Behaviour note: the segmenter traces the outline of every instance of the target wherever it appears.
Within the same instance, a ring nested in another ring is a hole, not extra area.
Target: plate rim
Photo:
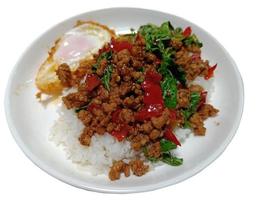
[[[238,68],[235,62],[231,56],[228,52],[217,39],[204,29],[192,22],[184,18],[171,13],[163,12],[158,10],[135,7],[109,7],[111,8],[98,9],[85,12],[72,16],[57,23],[48,29],[43,32],[28,45],[18,59],[15,65],[10,72],[8,80],[5,91],[4,104],[6,120],[10,131],[15,141],[22,151],[27,158],[33,162],[36,166],[44,171],[51,176],[63,182],[81,189],[84,189],[89,191],[105,193],[133,193],[146,192],[162,188],[179,183],[197,174],[206,168],[218,158],[225,150],[230,143],[237,132],[237,130],[240,125],[243,113],[244,107],[244,85],[242,77]],[[230,134],[220,146],[206,159],[200,163],[191,170],[183,174],[179,179],[175,178],[169,180],[164,182],[159,182],[155,184],[150,184],[146,186],[138,187],[131,187],[130,189],[97,187],[92,186],[82,185],[78,180],[74,180],[64,175],[50,167],[44,162],[33,154],[27,147],[20,138],[18,131],[13,122],[10,113],[10,108],[9,97],[11,93],[11,86],[13,78],[16,72],[20,62],[25,55],[35,43],[54,28],[65,22],[84,15],[94,12],[100,12],[108,10],[113,10],[114,12],[121,9],[125,10],[153,12],[171,16],[177,17],[187,22],[191,23],[203,32],[209,37],[213,39],[216,45],[220,47],[227,56],[227,58],[233,67],[237,78],[238,87],[240,90],[240,100],[239,105],[238,114]]]

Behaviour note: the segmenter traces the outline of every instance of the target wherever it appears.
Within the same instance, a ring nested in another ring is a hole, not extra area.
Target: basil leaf
[[[197,108],[201,99],[200,93],[196,92],[192,92],[190,96],[190,103],[187,109],[181,111],[182,114],[184,118],[184,128],[189,128],[190,126],[189,119],[192,115],[193,114],[197,111]]]
[[[103,52],[102,55],[101,53],[97,59],[97,61],[93,66],[93,70],[97,70],[99,66],[101,61],[104,59],[108,60],[108,61],[112,59],[112,52],[110,51],[106,52]]]
[[[144,82],[144,79],[142,78],[140,78],[136,80],[136,83],[140,84]]]
[[[192,34],[192,35],[184,39],[183,42],[186,46],[192,45],[192,44],[196,45],[200,48],[204,45],[200,42],[195,34]]]
[[[169,153],[164,153],[162,158],[162,162],[164,162],[172,166],[178,166],[183,164],[183,160],[182,158],[178,158],[173,156]]]
[[[139,29],[139,31],[146,41],[146,49],[153,52],[161,50],[166,46],[166,41],[170,40],[172,36],[172,32],[173,28],[170,22],[165,22],[159,27],[153,24],[149,24],[141,26]]]
[[[103,81],[104,87],[108,90],[110,90],[109,83],[110,81],[113,68],[111,64],[109,64],[106,68],[104,72],[104,74],[102,78],[102,83]]]
[[[176,79],[173,77],[169,75],[167,76],[165,76],[161,84],[161,86],[163,94],[164,103],[166,107],[171,108],[175,108],[177,104],[177,86]]]
[[[179,81],[184,87],[186,84],[186,75],[184,71],[181,67],[176,65],[173,65],[169,68],[171,72],[178,82]]]
[[[190,96],[190,108],[191,112],[196,112],[197,108],[201,98],[200,95],[200,93],[196,92],[192,92]]]
[[[167,152],[169,151],[177,148],[177,145],[174,143],[170,141],[165,139],[161,139],[160,142],[161,152]]]

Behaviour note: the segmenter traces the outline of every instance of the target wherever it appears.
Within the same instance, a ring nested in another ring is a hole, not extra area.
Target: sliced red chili
[[[202,93],[201,91],[200,97],[200,101],[198,107],[199,108],[204,104],[206,103],[207,93],[207,91],[203,91]]]
[[[190,26],[189,26],[185,28],[183,32],[183,36],[186,37],[190,36],[192,32],[192,30]]]
[[[112,39],[111,42],[111,48],[116,52],[118,52],[124,49],[129,49],[127,50],[131,51],[133,46],[132,45],[132,44],[127,41],[117,41],[114,39]]]
[[[177,138],[172,131],[172,129],[171,128],[167,128],[164,133],[164,138],[168,140],[169,140],[177,145],[181,146],[181,144]]]
[[[123,125],[119,128],[121,129],[117,131],[113,131],[112,130],[111,135],[117,139],[118,141],[122,141],[125,137],[126,138],[129,132],[129,126],[127,125]]]
[[[155,62],[156,65],[160,65],[161,64],[161,60],[157,58]]]
[[[101,84],[101,80],[99,79],[97,75],[93,74],[89,74],[88,76],[87,74],[86,81],[87,90],[90,92],[91,91],[99,85]]]
[[[205,78],[205,80],[207,80],[214,76],[214,72],[217,66],[217,64],[213,65],[215,66],[209,67],[207,75],[203,78]]]
[[[104,44],[104,48],[103,46],[100,50],[99,48],[98,54],[100,55],[105,52],[107,52],[111,50],[111,46],[110,43],[105,45]]]
[[[173,109],[169,109],[170,116],[169,114],[170,118],[170,120],[173,121],[175,121],[177,117],[176,115],[176,111]]]

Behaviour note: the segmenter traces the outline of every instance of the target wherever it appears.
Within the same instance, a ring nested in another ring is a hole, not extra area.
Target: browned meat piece
[[[128,109],[122,109],[122,110],[120,113],[121,122],[122,120],[124,123],[128,123],[127,124],[134,121],[134,115],[132,110]]]
[[[79,111],[77,115],[78,117],[82,122],[85,126],[89,126],[92,119],[92,116],[90,112],[86,110],[82,110],[80,111]]]
[[[159,158],[161,155],[161,149],[160,142],[155,142],[157,143],[153,143],[153,144],[148,146],[147,151],[147,156],[151,158]]]
[[[105,132],[105,128],[100,126],[99,125],[96,129],[96,133],[100,134],[98,135],[103,135]]]
[[[130,175],[130,166],[126,164],[125,163],[123,171],[125,176],[125,177],[129,177]]]
[[[152,117],[151,119],[152,123],[155,128],[160,129],[168,122],[169,117],[169,113],[168,109],[165,109],[161,116],[159,117]]]
[[[170,44],[175,50],[180,50],[183,45],[182,41],[181,41],[178,39],[171,39]]]
[[[109,113],[110,113],[116,110],[117,105],[114,103],[104,103],[102,104],[104,112]]]
[[[204,91],[203,87],[199,85],[193,85],[195,84],[189,86],[191,87],[189,88],[190,92],[196,92],[200,93]]]
[[[180,89],[179,88],[177,97],[178,105],[181,108],[187,108],[189,104],[190,100],[190,91],[187,89]]]
[[[114,63],[120,68],[127,67],[131,59],[131,57],[130,52],[126,49],[122,50],[117,53],[117,59],[114,60]],[[121,75],[124,75],[122,74],[126,75],[126,72],[121,72]],[[125,70],[129,68],[125,68],[124,70]]]
[[[135,159],[137,160],[130,161],[130,163],[129,164],[134,175],[139,176],[141,176],[148,172],[149,166],[144,164],[145,163],[141,160]]]
[[[123,96],[130,92],[131,90],[131,84],[128,82],[123,82],[120,87],[119,91],[121,96]]]
[[[149,137],[147,135],[139,134],[138,135],[133,138],[132,137],[131,143],[131,147],[135,150],[137,151],[141,149],[141,147],[142,147],[149,141]]]
[[[149,134],[149,138],[152,140],[154,140],[160,137],[161,132],[159,130],[156,129],[152,130]]]
[[[57,68],[56,73],[59,79],[64,87],[69,87],[71,86],[72,76],[70,68],[66,63],[62,63],[64,64],[59,65],[58,70]]]
[[[147,122],[145,122],[145,123],[141,125],[141,129],[144,133],[149,134],[153,129],[152,123],[149,121]]]
[[[149,53],[149,52],[145,54],[145,58],[148,63],[152,63],[156,61],[157,59],[157,58],[153,53]]]
[[[208,117],[212,117],[216,115],[216,114],[220,111],[212,106],[213,105],[208,104],[204,104],[204,106],[203,104],[198,112],[200,116],[201,116],[203,120],[207,119]]]
[[[110,167],[109,176],[110,180],[112,181],[120,179],[120,176],[122,172],[124,173],[125,177],[131,176],[130,175],[130,169],[129,165],[120,160],[121,161],[118,161],[114,162],[111,168]]]
[[[178,51],[176,52],[175,57],[175,62],[176,64],[181,66],[186,67],[186,66],[191,60],[191,56],[190,56],[188,51],[184,48],[183,47]]]
[[[200,136],[204,136],[206,131],[206,127],[205,129],[204,124],[202,117],[197,113],[196,113],[194,114],[193,114],[191,118],[189,120],[191,127],[193,130],[194,134]]]
[[[88,104],[89,100],[86,92],[77,92],[69,94],[68,95],[62,98],[62,99],[64,103],[68,110],[69,109],[74,108],[78,108],[84,106]]]
[[[115,127],[115,123],[114,125],[111,121],[107,126],[106,130],[107,128],[107,132],[111,133],[114,129]]]
[[[82,133],[79,138],[79,140],[82,145],[89,146],[91,141],[91,138],[93,134],[92,128],[91,130],[89,127],[85,127]]]
[[[142,72],[134,71],[132,72],[131,73],[131,78],[132,76],[134,80],[139,80],[137,79],[143,78],[144,79]]]

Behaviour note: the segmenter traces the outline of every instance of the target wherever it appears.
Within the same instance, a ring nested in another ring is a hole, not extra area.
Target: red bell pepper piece
[[[207,80],[214,76],[214,72],[217,66],[217,64],[213,65],[215,66],[209,67],[207,75],[203,78],[205,78],[205,80]]]
[[[172,129],[171,128],[167,128],[164,133],[164,138],[168,140],[169,140],[177,145],[181,146],[181,144],[172,131]]]
[[[163,106],[160,104],[152,104],[154,105],[150,105],[146,106],[143,108],[137,113],[136,112],[135,118],[136,120],[141,121],[150,119],[152,117],[158,117],[162,115],[163,110]]]
[[[144,99],[143,101],[145,105],[135,116],[136,120],[141,121],[148,119],[152,117],[156,117],[161,115],[164,108],[164,103],[162,95],[162,93],[160,85],[160,80],[162,79],[161,75],[156,72],[152,71],[148,71],[145,76],[145,80],[142,84],[142,88],[144,91]]]
[[[86,80],[87,90],[90,92],[91,91],[99,85],[101,84],[101,80],[99,79],[97,75],[93,74],[89,74],[88,76],[87,74]]]
[[[188,26],[188,28],[187,26],[183,32],[183,36],[186,37],[190,36],[192,32],[192,30],[190,26]]]
[[[121,126],[119,131],[113,131],[112,130],[111,135],[117,139],[118,141],[122,141],[125,137],[126,138],[129,132],[129,127],[128,125],[125,125]]]

